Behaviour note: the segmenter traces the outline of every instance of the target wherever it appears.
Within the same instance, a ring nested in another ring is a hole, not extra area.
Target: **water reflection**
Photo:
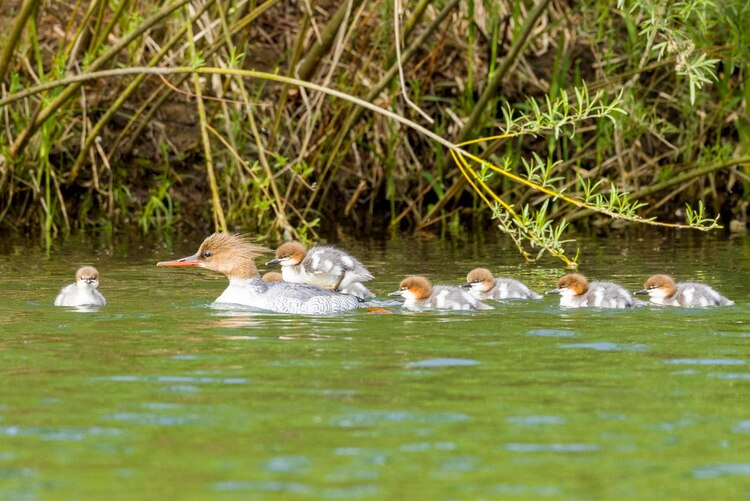
[[[64,307],[62,308],[64,311],[72,313],[96,313],[101,310],[102,306],[88,305],[82,305],[84,306]]]

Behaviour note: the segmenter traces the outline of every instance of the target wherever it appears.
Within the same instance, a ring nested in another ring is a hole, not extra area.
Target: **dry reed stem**
[[[199,73],[193,73],[193,83],[196,96],[196,103],[198,111],[201,136],[205,156],[204,158],[211,194],[214,222],[216,231],[227,232],[227,227],[213,165],[213,159],[211,151],[211,146],[208,134],[208,126],[205,107],[202,97],[202,90]],[[186,22],[188,39],[191,43],[190,46],[190,55],[192,60],[196,60],[197,54],[195,50],[191,19],[189,8],[186,8]]]

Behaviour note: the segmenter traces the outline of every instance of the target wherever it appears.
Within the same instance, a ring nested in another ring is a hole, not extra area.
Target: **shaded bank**
[[[747,192],[744,101],[744,49],[739,35],[750,16],[741,1],[693,11],[681,6],[656,9],[651,1],[627,2],[619,10],[604,2],[540,2],[419,2],[405,5],[398,25],[402,40],[400,58],[396,57],[393,3],[320,3],[310,12],[302,5],[274,1],[221,4],[97,2],[85,10],[83,6],[11,2],[2,4],[3,41],[22,33],[0,64],[4,95],[69,74],[133,66],[208,66],[251,69],[280,73],[346,92],[420,123],[450,141],[493,135],[509,128],[518,135],[472,145],[473,152],[528,180],[546,182],[556,190],[584,199],[587,186],[607,198],[613,190],[633,192],[652,204],[639,213],[682,223],[684,202],[706,201],[706,215],[722,215],[725,222],[745,219]],[[76,228],[113,230],[134,224],[146,231],[180,225],[205,231],[223,225],[273,237],[285,235],[305,239],[334,222],[353,231],[451,227],[474,221],[478,227],[488,226],[493,215],[470,188],[446,150],[425,137],[354,104],[284,84],[213,75],[138,75],[65,86],[2,107],[0,202],[3,225],[51,234]],[[567,122],[554,113],[546,127],[529,131],[516,120],[522,112],[532,119],[583,86],[604,90],[602,106],[616,101],[619,112]],[[510,206],[543,212],[551,220],[580,220],[587,213],[499,175],[487,176],[487,186]],[[432,125],[408,104],[400,88],[399,59],[408,97],[434,121]]]

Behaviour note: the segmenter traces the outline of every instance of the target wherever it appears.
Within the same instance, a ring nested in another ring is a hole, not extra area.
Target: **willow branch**
[[[314,83],[260,71],[209,67],[194,68],[186,67],[160,68],[133,67],[81,74],[36,86],[0,99],[0,107],[38,93],[60,86],[80,83],[87,80],[120,76],[137,75],[143,73],[155,75],[174,75],[181,74],[238,76],[248,78],[265,80],[302,87],[344,100],[393,120],[416,131],[452,151],[481,165],[485,164],[494,171],[518,183],[577,207],[606,215],[613,218],[650,225],[675,228],[695,228],[689,225],[666,223],[634,216],[624,215],[604,208],[596,207],[579,200],[574,199],[498,167],[463,149],[461,145],[454,144],[430,130],[410,120],[391,111],[359,98],[331,88],[321,86]]]

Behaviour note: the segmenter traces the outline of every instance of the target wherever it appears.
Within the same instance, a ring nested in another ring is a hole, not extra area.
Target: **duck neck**
[[[230,281],[235,280],[247,280],[255,277],[259,277],[259,273],[255,265],[253,260],[249,259],[235,262],[225,272],[225,274]]]

